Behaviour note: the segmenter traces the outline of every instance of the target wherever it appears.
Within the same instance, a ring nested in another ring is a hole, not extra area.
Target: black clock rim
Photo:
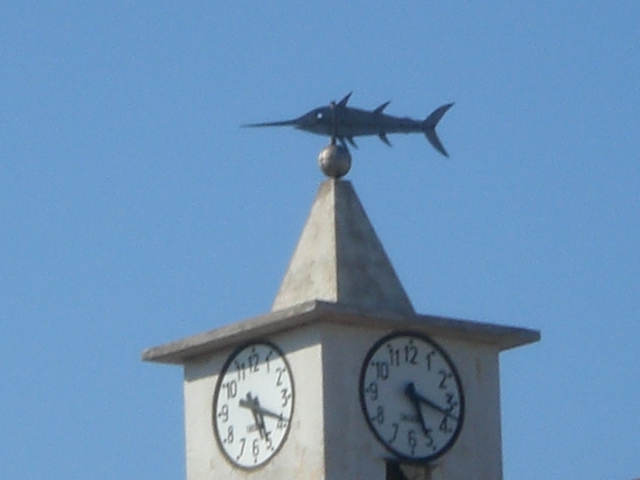
[[[295,389],[293,372],[287,359],[283,351],[271,341],[260,339],[246,342],[237,347],[229,354],[218,375],[213,396],[211,422],[213,429],[213,433],[217,446],[227,461],[234,467],[247,471],[252,471],[260,469],[269,463],[279,452],[286,442],[290,431],[295,409]],[[246,466],[238,463],[228,455],[221,442],[219,432],[216,423],[216,418],[217,404],[222,381],[235,357],[244,350],[254,345],[265,345],[277,352],[284,362],[290,377],[292,394],[291,400],[292,404],[290,418],[284,435],[282,440],[278,446],[266,460],[256,465]]]
[[[391,332],[378,339],[369,349],[362,364],[359,381],[359,398],[362,412],[370,429],[382,445],[397,458],[407,463],[416,464],[426,464],[441,457],[451,449],[456,442],[462,430],[465,418],[465,402],[463,385],[457,368],[446,350],[425,333],[411,330],[400,330]],[[367,413],[363,384],[369,362],[381,345],[394,338],[403,336],[416,337],[430,344],[440,353],[450,366],[454,376],[460,395],[460,419],[455,431],[447,443],[432,455],[421,457],[414,457],[406,455],[390,446],[373,425]]]

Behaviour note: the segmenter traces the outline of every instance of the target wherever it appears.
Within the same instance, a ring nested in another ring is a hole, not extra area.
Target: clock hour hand
[[[264,413],[260,411],[261,409],[257,395],[254,399],[249,391],[245,399],[240,399],[238,404],[242,407],[250,409],[252,413],[256,427],[262,439],[269,440],[269,433],[267,432],[264,420]]]
[[[415,384],[413,382],[409,382],[405,388],[405,393],[410,399],[413,402],[423,403],[432,408],[442,413],[446,416],[451,418],[454,420],[458,420],[458,417],[452,414],[451,411],[444,408],[423,396],[418,393],[415,388]]]

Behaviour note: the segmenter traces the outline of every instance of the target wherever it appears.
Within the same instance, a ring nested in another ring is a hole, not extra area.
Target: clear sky
[[[417,311],[542,330],[542,342],[503,354],[501,371],[505,478],[526,480],[565,479],[629,480],[640,475],[640,139],[640,1],[534,2],[248,2],[178,1],[40,2],[4,0],[0,14],[0,479],[171,479],[184,477],[181,368],[141,363],[142,349],[268,312],[321,180],[316,158],[328,139],[288,129],[247,130],[240,124],[294,117],[353,91],[351,105],[372,108],[391,99],[387,113],[422,118],[443,103],[456,101],[438,128],[451,159],[440,156],[422,136],[391,135],[392,149],[375,137],[360,139],[349,176]]]

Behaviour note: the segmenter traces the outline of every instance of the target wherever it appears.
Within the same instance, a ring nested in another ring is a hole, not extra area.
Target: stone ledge
[[[142,354],[143,361],[181,365],[200,356],[210,354],[223,348],[240,344],[256,338],[265,337],[283,331],[316,322],[326,322],[384,330],[395,329],[417,330],[426,334],[477,342],[495,347],[502,351],[539,341],[541,337],[539,331],[524,328],[421,314],[404,315],[393,312],[374,312],[343,304],[323,301],[310,301],[237,322],[209,331],[145,350]]]

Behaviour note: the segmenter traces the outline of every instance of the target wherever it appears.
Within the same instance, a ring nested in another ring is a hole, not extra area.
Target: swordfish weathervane
[[[438,152],[448,157],[447,153],[436,133],[435,128],[440,120],[453,103],[443,105],[432,112],[426,119],[421,121],[408,118],[400,118],[383,113],[390,101],[384,103],[372,111],[363,110],[346,106],[352,93],[348,93],[339,103],[332,102],[327,106],[315,108],[298,118],[290,120],[244,125],[248,127],[289,126],[312,133],[330,137],[333,143],[337,139],[346,147],[345,140],[357,148],[353,137],[378,135],[383,142],[391,146],[386,134],[397,133],[424,133],[431,144]]]
[[[350,155],[348,151],[347,142],[357,148],[354,138],[360,136],[366,136],[377,135],[385,144],[392,146],[386,135],[393,133],[423,133],[434,148],[443,155],[449,157],[436,132],[435,128],[446,112],[452,107],[453,103],[443,105],[436,109],[424,120],[416,120],[405,117],[397,117],[385,114],[384,109],[389,105],[390,100],[371,111],[346,106],[352,93],[350,93],[337,103],[332,101],[328,106],[318,107],[295,119],[280,121],[249,124],[243,126],[250,127],[291,126],[297,129],[316,134],[330,137],[332,143],[322,152],[319,160],[323,169],[327,175],[337,178],[346,174],[350,166]],[[343,164],[348,161],[348,165],[342,167],[337,174],[329,173],[323,164],[323,155],[328,149],[332,151],[330,157],[340,156]],[[336,141],[340,141],[340,146],[336,146]]]

